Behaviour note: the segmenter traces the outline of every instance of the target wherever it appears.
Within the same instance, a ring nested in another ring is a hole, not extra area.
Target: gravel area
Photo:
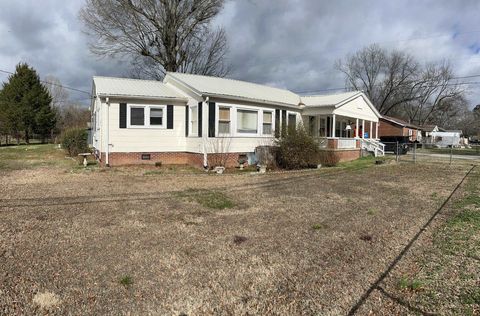
[[[33,314],[72,315],[228,315],[265,314],[344,315],[351,308],[455,187],[468,170],[466,166],[387,164],[358,170],[326,169],[318,171],[283,173],[262,175],[238,174],[213,175],[181,173],[146,174],[143,168],[102,169],[65,171],[61,168],[43,168],[0,172],[0,314],[15,315]],[[222,209],[211,209],[187,197],[198,189],[224,193],[235,206]],[[373,305],[360,313],[369,314]]]

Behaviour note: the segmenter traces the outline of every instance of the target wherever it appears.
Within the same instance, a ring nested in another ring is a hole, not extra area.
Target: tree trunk
[[[25,140],[26,144],[29,144],[29,141],[30,139],[28,130],[25,130]]]

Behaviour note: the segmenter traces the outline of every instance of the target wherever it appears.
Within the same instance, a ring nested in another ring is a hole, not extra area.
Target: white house
[[[463,140],[462,135],[463,134],[461,130],[452,130],[448,131],[434,131],[431,133],[431,137],[432,141],[431,143],[437,147],[443,148],[452,147],[459,147],[463,145],[465,145]]]
[[[332,151],[343,160],[359,158],[361,148],[383,155],[383,148],[377,139],[378,124],[380,115],[362,92],[354,92],[325,96],[314,96],[302,97],[290,91],[242,81],[214,77],[177,73],[167,73],[163,82],[144,80],[103,77],[93,77],[92,128],[92,145],[101,164],[112,165],[161,162],[165,164],[189,164],[197,166],[207,166],[211,158],[220,154],[228,156],[228,166],[236,165],[239,155],[247,155],[253,163],[257,146],[272,145],[273,140],[289,127],[302,123],[321,141],[323,149]],[[373,131],[366,137],[365,129]]]

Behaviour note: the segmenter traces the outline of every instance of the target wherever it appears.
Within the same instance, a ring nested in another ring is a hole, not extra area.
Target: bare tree
[[[69,99],[69,93],[62,85],[61,81],[56,77],[52,75],[48,75],[50,76],[46,76],[44,80],[44,84],[49,92],[52,98],[52,102],[51,103],[53,107],[57,109],[61,107],[66,105]]]
[[[345,74],[347,88],[354,90],[362,90],[369,98],[382,114],[387,114],[400,104],[415,98],[411,90],[412,83],[414,83],[418,65],[410,55],[399,51],[394,51],[390,53],[376,45],[371,45],[354,54],[347,57],[345,61],[337,61],[336,67]]]
[[[86,6],[81,10],[80,17],[87,28],[87,33],[95,37],[90,46],[92,52],[101,56],[129,56],[133,61],[135,75],[158,79],[162,78],[166,71],[184,72],[208,75],[225,76],[229,70],[225,62],[225,55],[227,51],[227,42],[225,33],[222,27],[212,31],[212,21],[218,14],[223,7],[224,0],[86,0]]]
[[[465,90],[458,83],[454,81],[454,77],[453,72],[449,64],[444,62],[439,64],[431,63],[426,65],[419,78],[412,87],[412,91],[414,99],[403,103],[403,109],[404,115],[410,122],[422,125],[429,122],[442,125],[441,116],[437,115],[440,114],[458,115],[458,111],[465,103]]]
[[[422,66],[410,55],[404,52],[395,50],[390,52],[375,45],[371,45],[354,54],[347,57],[345,61],[338,61],[335,66],[345,74],[347,89],[363,90],[382,115],[396,115],[404,118],[411,122],[422,125],[429,121],[440,106],[462,98],[466,92],[454,79],[453,71],[447,62],[431,63]]]

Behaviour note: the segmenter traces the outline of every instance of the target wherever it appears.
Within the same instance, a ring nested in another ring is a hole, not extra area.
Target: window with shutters
[[[132,105],[128,104],[127,113],[127,128],[157,128],[161,129],[165,128],[167,118],[166,117],[166,106],[162,105]]]
[[[230,108],[228,107],[219,107],[218,132],[219,136],[220,135],[230,134],[231,119],[230,112]]]
[[[198,135],[198,106],[193,106],[191,107],[190,108],[190,132],[189,134],[194,136]]]
[[[150,125],[153,126],[162,126],[163,124],[164,118],[163,120],[164,115],[163,108],[150,108]]]
[[[250,110],[238,109],[237,112],[237,133],[252,134],[257,134],[258,132],[258,111],[254,110]]]
[[[273,131],[273,112],[265,111],[264,110],[263,114],[262,135],[272,135]]]

